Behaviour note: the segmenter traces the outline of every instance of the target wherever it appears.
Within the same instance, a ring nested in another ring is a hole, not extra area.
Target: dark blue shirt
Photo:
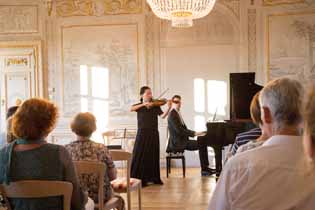
[[[232,147],[232,154],[235,155],[237,151],[237,150],[240,146],[245,144],[251,141],[258,139],[261,135],[261,133],[262,133],[260,128],[255,128],[245,132],[241,133],[236,136],[236,139]]]

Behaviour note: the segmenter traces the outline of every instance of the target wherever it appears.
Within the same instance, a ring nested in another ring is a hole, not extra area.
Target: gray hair
[[[283,128],[287,126],[291,126],[298,125],[302,120],[302,114],[303,92],[303,88],[301,84],[296,80],[288,78],[280,78],[269,82],[263,89],[260,95],[260,101],[261,107],[267,107],[270,109],[272,117],[274,121],[273,129],[278,130]]]

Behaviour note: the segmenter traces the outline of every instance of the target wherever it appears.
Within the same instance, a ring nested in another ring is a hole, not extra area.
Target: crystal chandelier
[[[159,18],[164,19],[171,20],[173,27],[191,27],[193,24],[193,19],[201,18],[209,14],[213,8],[216,0],[146,0],[150,6],[152,10]]]

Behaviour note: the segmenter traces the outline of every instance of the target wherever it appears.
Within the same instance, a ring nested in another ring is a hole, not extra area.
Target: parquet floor
[[[143,188],[142,193],[142,210],[206,210],[211,196],[215,187],[215,177],[201,177],[200,173],[200,169],[188,169],[186,173],[186,178],[182,178],[182,172],[179,168],[177,169],[172,169],[172,173],[167,180],[165,172],[166,173],[164,169],[162,169],[161,173],[164,184],[163,186],[158,186],[154,185]],[[132,197],[132,210],[138,210],[137,194],[133,192]]]

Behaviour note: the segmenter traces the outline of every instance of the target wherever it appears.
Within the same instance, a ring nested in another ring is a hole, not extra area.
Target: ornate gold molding
[[[263,0],[263,5],[266,6],[272,6],[279,5],[288,4],[292,4],[305,3],[305,0]]]
[[[20,66],[27,67],[28,65],[28,58],[24,57],[17,57],[19,58],[13,57],[8,57],[10,58],[6,58],[6,60],[5,64],[7,67],[14,66]]]
[[[56,5],[57,16],[61,17],[82,16],[101,16],[106,15],[127,14],[134,14],[142,12],[142,0],[57,0]]]

